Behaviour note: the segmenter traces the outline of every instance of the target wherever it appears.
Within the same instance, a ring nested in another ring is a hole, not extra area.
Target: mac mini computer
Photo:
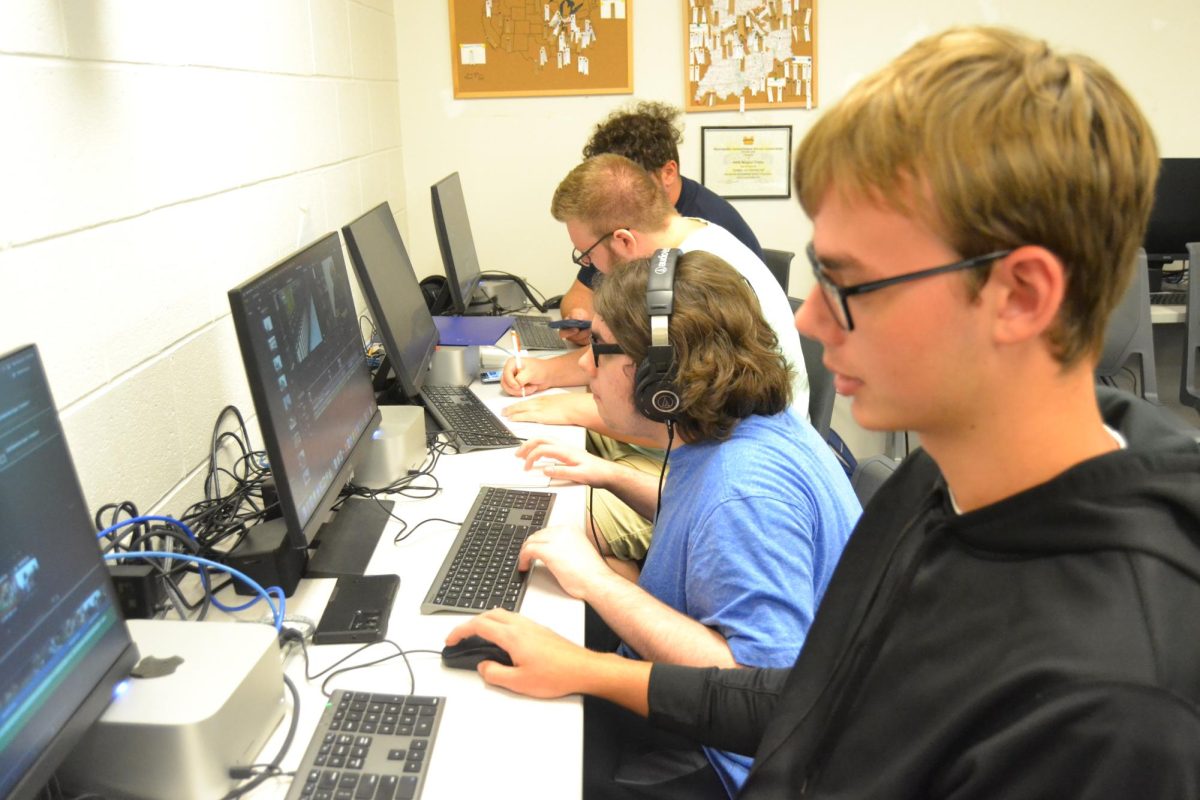
[[[238,782],[229,776],[229,769],[260,762],[259,752],[285,713],[282,659],[276,632],[270,625],[232,622],[202,622],[129,619],[128,627],[142,657],[134,674],[158,677],[131,677],[127,691],[111,704],[58,771],[63,784],[72,792],[93,792],[108,798],[207,800],[224,795]]]

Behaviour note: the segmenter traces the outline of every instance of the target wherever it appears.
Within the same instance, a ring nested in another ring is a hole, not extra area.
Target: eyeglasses
[[[834,284],[826,273],[826,269],[817,258],[813,244],[809,243],[805,250],[816,280],[822,291],[823,296],[833,316],[840,326],[847,331],[854,331],[854,325],[847,300],[851,296],[864,294],[895,285],[940,274],[988,266],[993,262],[1012,253],[1012,249],[991,252],[983,255],[936,267],[845,287]]]
[[[599,369],[599,359],[601,355],[622,354],[625,352],[619,344],[601,342],[597,337],[595,333],[590,334],[591,346],[595,367]]]
[[[584,267],[588,267],[592,266],[591,253],[595,248],[609,238],[615,235],[616,231],[612,231],[601,237],[585,250],[581,252],[573,248],[571,259],[577,266]]]

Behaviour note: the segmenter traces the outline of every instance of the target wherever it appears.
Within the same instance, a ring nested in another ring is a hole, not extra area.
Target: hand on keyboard
[[[574,597],[586,601],[593,592],[607,581],[626,580],[611,569],[581,527],[561,525],[544,528],[529,536],[521,550],[518,563],[518,571],[528,571],[534,559],[540,560],[553,574],[565,592]]]

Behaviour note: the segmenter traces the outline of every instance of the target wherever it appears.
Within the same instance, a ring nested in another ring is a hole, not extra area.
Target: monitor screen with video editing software
[[[121,615],[108,572],[101,558],[95,531],[36,348],[29,346],[0,357],[0,642],[0,798],[33,798],[86,730],[103,713],[136,662],[137,653]]]
[[[379,425],[381,416],[376,403],[358,326],[358,319],[338,234],[334,231],[229,292],[230,305],[245,369],[285,521],[287,543],[293,552],[309,551],[306,575],[323,577],[363,574],[387,517],[385,513],[373,527],[350,523],[348,511],[376,507],[372,502],[346,500],[328,525],[325,521]]]

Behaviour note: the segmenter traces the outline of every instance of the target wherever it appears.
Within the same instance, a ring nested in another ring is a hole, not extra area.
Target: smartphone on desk
[[[591,325],[591,320],[569,319],[553,320],[547,323],[548,327],[552,329],[572,329],[583,330],[590,329]]]
[[[492,384],[500,382],[502,373],[502,370],[486,370],[480,372],[479,377],[482,384]]]

